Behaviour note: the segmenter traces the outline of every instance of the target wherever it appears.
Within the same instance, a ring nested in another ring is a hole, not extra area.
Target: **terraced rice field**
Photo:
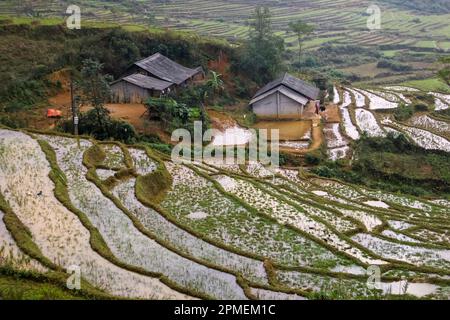
[[[67,136],[0,129],[0,265],[45,274],[56,269],[64,271],[75,265],[80,267],[83,279],[107,294],[122,297],[154,299],[245,299],[386,298],[388,294],[407,294],[422,298],[449,299],[450,277],[449,202],[444,199],[424,199],[381,192],[322,178],[302,178],[296,170],[266,168],[257,163],[238,166],[209,163],[176,164],[165,156],[145,147],[97,142],[86,137],[77,139]],[[11,227],[11,216],[29,229],[30,240],[40,253],[31,258],[20,231]],[[330,126],[329,146],[341,148],[348,139],[341,135],[338,126]],[[380,267],[381,277],[376,287],[367,285],[369,264]],[[161,184],[157,190],[150,187],[156,182]],[[353,111],[371,112],[362,107]]]
[[[323,130],[324,134],[329,155],[332,160],[340,159],[346,157],[349,150],[348,144],[348,140],[340,134],[340,127],[339,123],[330,123],[325,125]]]
[[[313,2],[305,0],[289,0],[285,1],[266,1],[264,4],[270,7],[275,31],[285,38],[288,48],[294,49],[298,46],[295,35],[289,31],[288,23],[300,19],[316,26],[315,34],[311,37],[307,38],[304,47],[308,49],[314,49],[325,43],[353,44],[372,47],[382,45],[396,45],[402,48],[421,48],[430,49],[437,48],[446,49],[449,42],[448,29],[449,14],[425,14],[408,10],[403,7],[393,6],[385,2],[379,4],[382,14],[382,29],[374,32],[368,29],[366,12],[369,6],[374,4],[370,1],[342,0],[335,1],[323,0]],[[85,23],[98,23],[99,21],[126,26],[131,29],[141,30],[148,24],[145,12],[153,12],[159,26],[197,33],[214,37],[226,38],[233,41],[244,38],[248,35],[248,27],[246,23],[254,11],[257,2],[248,0],[221,1],[197,0],[183,0],[161,1],[153,0],[128,3],[83,0],[76,3],[82,8]],[[60,19],[67,6],[64,2],[47,0],[33,1],[33,10],[43,17],[50,19]],[[14,15],[23,12],[22,6],[15,1],[7,0],[0,3],[0,15]]]
[[[449,95],[443,93],[423,91],[420,93],[434,96],[435,100],[435,106],[429,106],[429,111],[416,113],[403,123],[396,121],[391,113],[402,104],[408,105],[412,104],[414,98],[411,94],[419,93],[419,89],[397,85],[365,89],[346,87],[334,87],[338,95],[333,99],[333,103],[339,102],[339,107],[341,115],[341,124],[325,124],[323,129],[325,137],[328,156],[333,160],[350,156],[352,151],[347,148],[348,141],[360,139],[362,134],[366,134],[370,137],[383,137],[390,133],[396,135],[403,134],[412,142],[426,149],[448,151],[450,150],[450,123],[443,117],[437,116],[431,111],[441,111],[450,107]]]

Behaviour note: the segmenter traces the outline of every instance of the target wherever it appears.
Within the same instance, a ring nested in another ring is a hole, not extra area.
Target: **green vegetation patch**
[[[21,221],[14,213],[0,192],[0,208],[4,213],[3,221],[4,221],[6,227],[11,234],[20,249],[25,253],[31,257],[37,260],[43,264],[51,269],[60,270],[60,268],[43,255],[41,251],[37,245],[33,241],[31,232]]]
[[[172,183],[172,179],[165,166],[160,164],[156,170],[144,176],[138,176],[136,180],[136,193],[141,194],[145,197],[151,198],[154,203],[159,203],[163,198],[166,192],[170,187]]]
[[[398,191],[415,195],[431,195],[435,193],[445,195],[450,193],[450,154],[440,151],[432,151],[421,148],[413,144],[403,135],[396,137],[389,135],[385,138],[373,138],[363,137],[354,144],[356,161],[349,165],[342,162],[332,163],[326,162],[314,168],[312,172],[320,176],[340,178],[348,182],[362,184],[371,187],[396,192]]]
[[[78,300],[85,299],[74,292],[67,289],[63,289],[59,286],[48,281],[39,281],[35,279],[24,278],[17,274],[0,274],[0,298],[6,300]]]
[[[449,86],[444,83],[444,82],[437,78],[428,78],[430,79],[418,80],[414,80],[402,83],[401,85],[405,86],[410,87],[416,88],[422,91],[430,91],[437,92],[450,93],[450,89]]]
[[[103,149],[99,145],[95,144],[87,150],[84,155],[85,161],[88,161],[92,166],[96,166],[102,164],[106,158],[106,154]]]

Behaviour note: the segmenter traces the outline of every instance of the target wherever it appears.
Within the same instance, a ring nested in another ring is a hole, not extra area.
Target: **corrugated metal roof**
[[[253,98],[254,99],[268,91],[269,91],[278,86],[283,85],[310,99],[315,101],[317,98],[319,93],[319,89],[310,84],[309,84],[304,81],[292,76],[285,72],[284,76],[271,82],[258,91]]]
[[[192,69],[185,67],[166,57],[159,53],[153,55],[137,62],[134,64],[150,73],[156,77],[169,82],[176,83],[177,85],[182,83],[196,74],[200,72],[200,69]]]
[[[170,87],[173,83],[165,81],[152,77],[137,73],[123,78],[118,81],[123,80],[127,82],[131,83],[142,88],[155,90],[162,91]]]
[[[274,88],[258,96],[251,100],[249,104],[251,105],[265,98],[278,91],[291,99],[305,106],[308,101],[309,100],[302,95],[297,92],[292,90],[282,85],[279,86]]]

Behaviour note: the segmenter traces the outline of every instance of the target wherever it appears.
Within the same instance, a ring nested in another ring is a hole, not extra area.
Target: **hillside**
[[[123,74],[128,66],[139,59],[159,51],[188,66],[202,65],[204,69],[215,68],[224,76],[226,90],[222,92],[222,97],[211,104],[209,112],[212,121],[223,131],[228,128],[220,124],[222,116],[213,110],[226,112],[231,119],[236,119],[244,128],[256,125],[246,107],[256,87],[248,78],[232,65],[236,59],[236,49],[225,42],[207,38],[201,38],[185,33],[157,30],[132,32],[119,28],[112,28],[108,25],[84,28],[78,32],[68,30],[57,25],[6,24],[0,27],[2,63],[0,77],[0,122],[11,127],[30,127],[38,129],[53,129],[60,122],[45,117],[45,110],[52,106],[62,111],[64,119],[70,116],[70,97],[68,91],[68,72],[66,68],[70,63],[78,70],[84,59],[89,58],[102,62],[104,72],[116,78]],[[365,131],[369,137],[385,137],[390,129],[400,131],[413,143],[430,150],[447,151],[448,137],[445,115],[450,103],[448,86],[435,78],[405,82],[402,86],[335,85],[333,98],[329,98],[325,103],[338,105],[330,119],[324,113],[323,138],[321,130],[311,136],[311,123],[306,121],[302,124],[306,139],[300,143],[291,142],[292,137],[283,142],[289,152],[304,154],[313,152],[320,160],[313,163],[332,167],[326,160],[351,159],[355,145]],[[363,183],[369,186],[387,188],[392,191],[400,191],[423,195],[429,190],[440,193],[447,188],[435,189],[433,185],[447,186],[445,169],[418,178],[401,166],[393,166],[397,169],[388,173],[384,180],[392,179],[407,184],[408,188],[390,186],[378,180],[349,178],[351,182]],[[107,105],[113,116],[133,124],[139,133],[148,134],[153,143],[170,143],[170,132],[165,132],[158,123],[151,123],[141,117],[146,111],[145,106]],[[403,119],[398,108],[402,104],[411,105],[403,111],[409,115]],[[428,180],[432,189],[418,186]],[[334,172],[340,179],[347,176],[339,172]],[[408,132],[407,125],[415,127],[413,132]],[[187,99],[193,99],[193,93],[187,92]],[[375,170],[385,175],[384,168]],[[326,46],[318,51],[327,51]],[[226,58],[219,64],[220,57]],[[417,104],[423,106],[415,110]]]
[[[332,67],[362,81],[373,81],[373,77],[384,82],[396,82],[403,80],[429,77],[432,73],[436,53],[442,53],[450,50],[448,1],[401,1],[391,0],[369,1],[364,0],[340,1],[322,0],[313,2],[304,0],[270,1],[235,0],[231,1],[183,0],[171,1],[82,1],[78,4],[83,8],[83,17],[85,25],[105,22],[115,25],[119,24],[131,30],[142,30],[150,26],[156,26],[192,32],[237,42],[248,36],[248,22],[257,4],[267,5],[271,9],[274,30],[285,39],[287,47],[292,51],[290,60],[295,61],[295,51],[298,46],[295,35],[289,30],[288,23],[301,19],[315,26],[315,32],[306,38],[304,47],[311,51],[322,50],[318,57],[323,55],[322,59],[311,60],[308,63],[326,70]],[[69,3],[64,1],[38,0],[29,5],[20,5],[12,1],[5,1],[0,6],[0,15],[24,15],[49,18],[48,24],[62,19],[62,13]],[[367,8],[374,4],[380,5],[382,24],[380,30],[367,30]],[[373,67],[383,57],[399,63],[405,63],[413,69],[400,72]],[[342,55],[340,47],[347,48],[346,57],[336,58]],[[324,45],[331,46],[331,52],[323,52]],[[20,18],[25,21],[33,18]]]
[[[450,3],[445,0],[431,0],[427,1],[413,0],[409,1],[393,0],[380,0],[383,2],[390,3],[395,5],[399,7],[410,9],[422,12],[442,14],[443,13],[450,13]]]
[[[58,109],[62,110],[65,117],[69,114],[68,93],[70,67],[79,70],[85,58],[101,61],[104,72],[116,79],[124,73],[126,68],[141,58],[160,52],[188,66],[208,68],[208,63],[213,62],[219,57],[219,53],[232,59],[234,52],[226,42],[207,38],[202,38],[189,34],[157,29],[143,32],[131,32],[118,27],[111,27],[107,25],[100,25],[84,28],[78,32],[69,30],[58,25],[37,25],[8,23],[0,26],[0,122],[15,127],[47,128],[56,122],[45,119],[45,110],[49,105],[49,99],[53,98]],[[242,75],[233,75],[230,71],[230,80],[239,79]],[[231,87],[235,84],[230,82]]]

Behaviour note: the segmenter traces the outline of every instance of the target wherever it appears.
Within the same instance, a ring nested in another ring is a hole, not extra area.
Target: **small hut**
[[[257,92],[250,102],[250,105],[257,117],[263,119],[298,119],[302,118],[305,106],[310,102],[316,100],[320,89],[286,73],[282,77],[271,82]]]
[[[185,67],[157,52],[156,54],[136,62],[133,66],[128,69],[128,72],[133,73],[139,73],[143,74],[176,84],[178,86],[182,86],[186,85],[193,80],[200,79],[203,77],[203,69],[200,67],[193,69]]]
[[[193,69],[185,67],[166,57],[159,53],[156,54],[136,62],[127,71],[125,76],[116,81],[111,84],[112,95],[111,102],[122,103],[141,103],[150,97],[158,97],[178,88],[189,85],[192,81],[204,78],[204,70],[200,67]]]
[[[175,85],[173,83],[161,80],[141,74],[133,74],[122,78],[112,83],[111,86],[112,95],[111,102],[118,103],[143,103],[150,97],[158,97],[170,92],[171,88]]]

